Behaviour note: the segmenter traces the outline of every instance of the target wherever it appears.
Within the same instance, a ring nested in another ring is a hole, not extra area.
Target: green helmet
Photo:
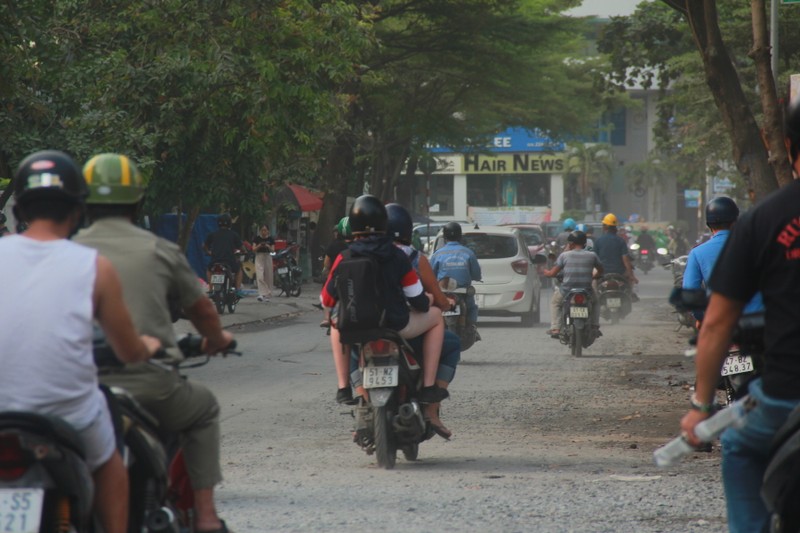
[[[136,166],[127,156],[111,153],[104,153],[93,157],[83,166],[83,173],[90,190],[90,194],[87,200],[87,204],[134,204],[139,202],[144,194],[144,182]]]
[[[337,224],[336,229],[341,236],[346,239],[352,237],[352,232],[349,221],[349,217],[343,217]]]

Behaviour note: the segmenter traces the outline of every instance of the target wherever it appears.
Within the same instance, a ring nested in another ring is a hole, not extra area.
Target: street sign
[[[800,0],[781,0],[781,4],[800,4]]]

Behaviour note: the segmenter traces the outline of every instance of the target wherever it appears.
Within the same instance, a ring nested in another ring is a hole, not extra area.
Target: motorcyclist
[[[481,269],[476,256],[472,250],[460,243],[462,232],[461,226],[456,222],[450,222],[443,227],[442,232],[445,243],[442,247],[435,251],[431,257],[430,262],[437,281],[447,277],[456,280],[458,288],[469,287],[473,281],[480,281],[482,277]],[[474,296],[469,294],[465,297],[468,313],[468,319],[473,325],[477,323],[478,317],[478,309]]]
[[[614,214],[608,212],[602,220],[603,235],[594,240],[594,250],[600,259],[605,274],[617,274],[624,275],[628,282],[626,289],[630,295],[633,302],[639,300],[631,289],[631,285],[639,282],[633,272],[633,265],[628,250],[627,242],[617,235],[618,220]]]
[[[739,215],[739,208],[731,198],[722,196],[709,201],[705,208],[706,224],[713,235],[711,239],[691,250],[688,257],[683,279],[683,288],[690,289],[707,288],[712,271],[722,250]],[[757,293],[749,303],[745,306],[744,313],[754,313],[763,311],[763,300],[761,294]],[[694,312],[695,319],[702,320],[703,312]]]
[[[399,290],[387,290],[385,304],[386,328],[397,330],[403,338],[410,339],[421,335],[425,336],[423,344],[423,385],[418,398],[423,405],[439,402],[448,397],[447,390],[436,386],[435,381],[441,353],[444,331],[444,325],[439,308],[431,307],[429,297],[422,291],[422,286],[406,255],[394,246],[392,239],[386,235],[387,215],[386,208],[378,198],[364,194],[356,199],[350,209],[349,220],[354,239],[348,249],[355,255],[366,255],[374,257],[379,263],[385,287]],[[321,304],[327,309],[333,309],[338,300],[336,285],[336,270],[342,259],[341,253],[333,266],[320,295]],[[343,351],[336,365],[337,377],[340,387],[336,394],[339,400],[342,383],[349,383],[347,372],[349,367],[348,357]]]
[[[592,226],[582,223],[576,225],[575,230],[580,231],[586,234],[586,244],[584,247],[585,250],[590,251],[594,251],[593,230]]]
[[[558,289],[554,291],[551,301],[551,328],[548,332],[552,338],[559,338],[560,332],[564,325],[562,321],[562,313],[564,298],[572,289],[585,289],[594,294],[592,287],[592,280],[601,277],[603,273],[603,267],[597,255],[584,249],[586,242],[586,233],[576,230],[569,235],[567,249],[558,258],[555,265],[550,269],[544,271],[545,276],[555,277],[563,270],[563,280]],[[590,303],[590,309],[591,323],[596,336],[599,336],[599,314],[595,303],[596,299],[592,297]]]
[[[761,485],[768,462],[773,438],[794,408],[800,405],[800,358],[797,353],[800,342],[800,243],[800,179],[800,106],[795,101],[786,112],[786,140],[795,181],[775,191],[738,219],[715,265],[708,284],[712,292],[699,335],[696,360],[696,389],[691,398],[691,408],[681,421],[681,428],[692,446],[699,443],[694,431],[697,424],[710,414],[722,365],[727,355],[732,332],[747,302],[758,292],[762,292],[765,309],[764,364],[762,376],[749,383],[748,394],[758,402],[740,428],[730,428],[722,434],[722,477],[727,503],[728,528],[732,532],[766,531],[771,520],[760,494]]]
[[[231,272],[235,274],[235,288],[241,297],[241,289],[242,277],[241,266],[236,254],[236,252],[242,248],[243,244],[238,234],[231,229],[232,219],[229,213],[223,213],[216,218],[219,226],[218,230],[208,235],[204,243],[204,249],[207,254],[211,256],[209,264],[220,263],[227,265]],[[211,273],[207,270],[207,279],[210,284]]]
[[[557,235],[556,239],[556,243],[557,249],[559,253],[564,250],[567,245],[570,233],[576,229],[576,223],[574,219],[570,218],[566,218],[562,224],[562,231]]]
[[[128,478],[125,466],[115,444],[115,433],[105,398],[98,387],[97,370],[92,357],[93,320],[97,320],[121,361],[132,363],[148,359],[160,346],[157,339],[145,335],[139,338],[123,299],[123,291],[116,271],[109,260],[95,251],[67,240],[81,224],[87,187],[79,169],[69,156],[61,152],[49,150],[31,154],[20,163],[14,178],[15,218],[28,224],[25,232],[0,239],[0,277],[14,282],[6,285],[0,307],[0,362],[5,370],[0,373],[0,411],[32,411],[61,418],[75,428],[85,448],[85,458],[94,478],[95,510],[106,533],[122,533],[127,530],[128,504]]]
[[[635,243],[639,245],[640,250],[648,250],[649,254],[656,254],[656,244],[652,234],[649,233],[648,228],[643,226],[640,230],[640,233],[636,239]]]
[[[143,180],[135,164],[124,155],[105,153],[92,158],[84,165],[84,174],[90,190],[87,209],[91,225],[77,234],[75,241],[97,250],[108,258],[119,272],[125,299],[137,328],[159,339],[168,355],[162,362],[173,363],[182,359],[175,337],[168,301],[175,298],[193,325],[204,338],[204,351],[213,355],[227,347],[234,337],[223,329],[213,303],[204,293],[193,270],[178,246],[135,225],[144,192]],[[116,368],[104,368],[99,379],[106,385],[124,388],[157,420],[163,430],[179,433],[190,479],[194,490],[196,531],[227,531],[216,513],[213,495],[214,486],[221,481],[219,406],[212,392],[202,384],[182,378],[178,372],[163,365],[145,364],[131,364]]]

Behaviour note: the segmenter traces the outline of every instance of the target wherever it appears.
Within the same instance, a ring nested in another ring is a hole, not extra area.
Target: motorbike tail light
[[[585,295],[581,294],[575,294],[573,298],[573,303],[574,303],[578,305],[583,305],[587,302],[586,301]]]
[[[220,265],[214,265],[216,266],[212,267],[212,272],[216,274],[219,274],[224,273],[224,268]]]
[[[609,290],[617,290],[619,289],[619,285],[616,281],[612,281],[610,280],[611,281],[607,281],[604,283],[604,287]]]
[[[642,255],[648,255],[648,253],[649,253],[647,249],[643,249],[641,252]]]
[[[26,471],[30,461],[29,461],[18,436],[14,434],[0,434],[0,480],[5,481],[10,481],[15,480],[22,476]]]
[[[515,261],[511,263],[512,269],[517,273],[521,275],[527,275],[529,262],[527,259],[521,259]]]
[[[390,341],[383,339],[378,339],[380,340],[370,341],[364,345],[364,350],[366,358],[377,357],[384,357],[399,354],[396,344]]]

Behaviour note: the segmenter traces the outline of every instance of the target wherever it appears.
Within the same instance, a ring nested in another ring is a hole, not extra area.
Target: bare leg
[[[236,274],[235,281],[235,287],[238,291],[241,287],[243,273],[242,275],[242,268],[240,268]]]
[[[341,343],[338,329],[330,327],[330,339],[336,373],[337,378],[338,388],[341,389],[349,386],[349,353]]]
[[[194,492],[196,519],[195,517],[195,529],[198,533],[204,531],[212,531],[221,528],[222,525],[216,511],[213,498],[213,487],[206,489],[196,489]]]
[[[430,312],[436,309],[439,318],[435,321],[435,325],[425,333],[423,343],[423,386],[427,387],[434,385],[439,363],[444,336],[445,328],[444,323],[441,318],[441,310],[432,307]]]
[[[120,455],[116,450],[109,460],[93,472],[93,477],[95,485],[95,494],[94,507],[106,533],[125,533],[127,529],[129,492],[128,475]]]

